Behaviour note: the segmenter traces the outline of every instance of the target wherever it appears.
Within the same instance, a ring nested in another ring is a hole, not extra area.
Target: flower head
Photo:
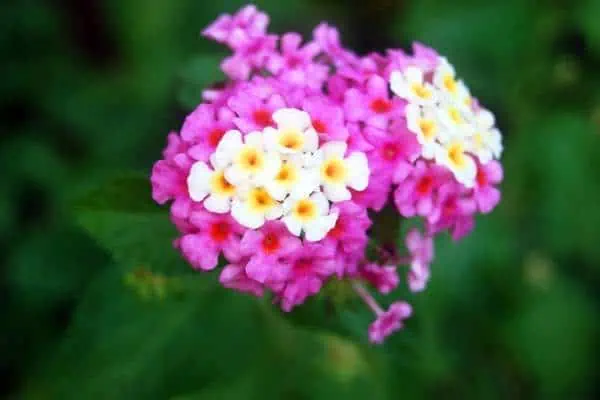
[[[169,203],[170,218],[180,234],[173,243],[195,270],[220,270],[219,282],[225,287],[258,296],[270,291],[283,311],[289,311],[317,293],[332,279],[346,281],[376,316],[367,333],[372,343],[380,343],[390,334],[400,329],[413,310],[407,303],[395,301],[386,312],[366,289],[370,288],[382,294],[392,294],[400,281],[399,271],[403,271],[410,291],[423,291],[430,277],[434,235],[447,231],[457,240],[472,231],[476,214],[490,212],[500,200],[502,138],[493,114],[479,103],[449,61],[430,48],[415,42],[411,53],[396,48],[361,56],[343,47],[338,30],[323,22],[307,41],[294,31],[277,35],[267,32],[269,17],[250,4],[232,15],[222,15],[203,31],[204,36],[227,46],[233,52],[222,60],[221,69],[228,79],[202,91],[203,103],[187,116],[179,134],[171,131],[161,158],[151,169],[152,197],[160,204]],[[404,251],[389,246],[396,240],[380,229],[371,229],[372,221],[378,221],[392,198],[399,218],[420,220],[423,230],[409,230]]]
[[[403,327],[403,320],[407,319],[412,313],[412,308],[407,302],[395,302],[390,306],[388,310],[380,313],[377,318],[369,327],[369,339],[374,343],[379,344],[383,342],[385,338]]]

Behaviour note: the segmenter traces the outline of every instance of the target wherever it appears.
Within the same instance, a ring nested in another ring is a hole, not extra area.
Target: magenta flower
[[[336,206],[339,210],[339,214],[334,228],[330,230],[325,239],[325,243],[329,243],[341,246],[340,250],[347,254],[359,253],[362,254],[367,243],[368,239],[366,232],[371,225],[371,221],[368,216],[366,209],[351,201],[341,202]]]
[[[413,55],[411,56],[407,55],[403,50],[395,49],[391,49],[387,51],[389,62],[384,75],[388,78],[393,70],[404,70],[410,66],[415,66],[427,72],[431,71],[438,65],[440,56],[435,50],[416,42],[413,45]]]
[[[252,38],[264,36],[269,22],[269,17],[264,13],[258,11],[254,5],[248,5],[239,10],[234,16],[230,15],[224,14],[211,24],[203,31],[203,35],[220,43],[226,44],[233,49],[238,49],[248,38]]]
[[[284,82],[294,86],[308,87],[314,89],[319,89],[327,78],[329,68],[325,65],[314,62],[313,60],[320,51],[319,45],[315,42],[309,42],[301,47],[302,37],[296,33],[286,33],[281,38],[280,46],[281,50],[281,54],[275,53],[271,54],[267,62],[266,69],[278,77]]]
[[[184,235],[180,240],[179,244],[184,256],[194,268],[198,268],[204,270],[212,270],[217,266],[219,256],[222,252],[229,262],[237,262],[241,259],[240,248],[241,235],[243,231],[242,227],[228,215],[224,215],[214,214],[204,210],[194,210],[190,216],[190,221],[198,230],[197,232]]]
[[[293,307],[304,302],[307,297],[316,294],[321,288],[324,280],[332,275],[336,272],[333,257],[335,249],[333,247],[320,244],[305,244],[302,248],[291,255],[288,261],[291,266],[289,277],[284,287],[279,291],[278,295],[280,299],[282,309],[288,313]]]
[[[254,131],[261,131],[266,127],[275,125],[272,119],[273,112],[280,108],[285,108],[285,101],[281,96],[274,94],[265,98],[261,98],[254,95],[251,91],[247,90],[231,97],[228,102],[228,107],[238,116],[232,119],[237,128],[244,133],[248,133]]]
[[[453,178],[445,169],[432,164],[429,164],[420,159],[415,165],[410,172],[409,176],[399,182],[399,184],[394,193],[394,201],[399,213],[403,216],[408,218],[417,216],[427,217],[433,212],[436,193],[438,188],[445,182]]]
[[[311,122],[313,127],[318,134],[320,142],[322,143],[334,140],[339,141],[347,141],[349,134],[344,122],[344,114],[342,108],[337,106],[322,98],[318,97],[313,97],[305,100],[303,104],[303,110],[309,113],[311,117]]]
[[[381,167],[376,169],[371,169],[371,175],[377,179],[372,179],[367,188],[360,192],[351,190],[352,196],[352,201],[364,207],[377,211],[381,211],[387,202],[391,188],[390,183],[390,179],[388,179],[389,172]],[[371,162],[370,165],[374,165]]]
[[[429,232],[434,234],[444,230],[449,230],[454,240],[458,240],[470,232],[474,225],[473,216],[477,208],[475,201],[473,199],[463,196],[465,190],[462,186],[455,182],[447,182],[439,188],[436,202],[433,211],[427,219]]]
[[[181,130],[181,138],[190,145],[188,152],[189,156],[195,160],[207,161],[216,148],[218,143],[226,132],[234,127],[232,120],[234,115],[229,109],[225,108],[216,109],[212,106],[207,104],[200,104],[186,119]]]
[[[377,130],[370,129],[365,130],[368,141],[374,145],[375,149],[367,154],[369,160],[369,164],[372,170],[380,171],[381,175],[378,179],[384,180],[390,185],[392,180],[400,183],[410,173],[413,167],[413,162],[419,154],[420,146],[414,134],[398,124],[391,128],[390,133],[383,133]]]
[[[152,195],[154,200],[160,204],[164,204],[168,201],[187,196],[187,185],[186,183],[187,173],[193,161],[187,155],[188,145],[182,141],[174,131],[168,134],[167,146],[163,152],[164,160],[160,160],[155,163],[152,169],[151,175]]]
[[[410,270],[408,274],[408,281],[410,290],[414,292],[422,291],[425,287],[429,279],[430,273],[429,266],[433,259],[434,253],[433,240],[431,236],[423,236],[417,229],[413,229],[406,234],[405,243],[410,255]]]
[[[385,131],[388,127],[389,120],[400,113],[403,102],[396,99],[391,99],[389,93],[389,83],[380,76],[374,75],[366,82],[364,90],[354,89],[350,89],[346,92],[344,106],[346,117],[349,121],[360,121],[369,126]]]
[[[359,123],[347,123],[349,135],[346,141],[348,145],[348,150],[350,153],[354,151],[358,151],[368,153],[376,147],[366,140],[362,131]]]
[[[399,301],[392,304],[387,311],[381,311],[377,313],[377,318],[369,327],[369,338],[372,343],[379,344],[383,343],[386,337],[399,330],[403,327],[403,321],[412,315],[412,307],[406,302]]]
[[[496,187],[492,186],[499,183],[503,180],[503,171],[501,165],[496,161],[493,160],[484,165],[478,165],[478,168],[476,178],[476,185],[473,191],[473,196],[478,208],[482,213],[487,214],[493,210],[500,200],[500,192]]]
[[[236,264],[229,264],[223,268],[219,277],[219,281],[224,287],[236,290],[238,291],[252,294],[258,297],[262,297],[265,288],[258,282],[248,277],[243,266]]]
[[[246,274],[252,279],[261,283],[272,282],[280,282],[286,279],[290,271],[289,264],[284,262],[283,258],[288,257],[297,251],[301,251],[302,243],[298,238],[290,234],[286,227],[281,222],[268,222],[259,230],[246,230],[240,244],[240,251],[242,255],[250,258],[245,268]]]
[[[318,44],[322,51],[328,56],[332,63],[339,67],[349,64],[353,64],[358,62],[358,56],[342,47],[337,29],[323,22],[314,29],[313,34],[314,41]]]
[[[269,57],[275,50],[277,38],[271,35],[267,35],[269,36],[253,38],[240,42],[240,46],[232,56],[225,58],[221,64],[221,68],[232,80],[244,80],[249,78],[252,72],[261,70],[265,65]]]
[[[377,289],[380,293],[385,294],[389,293],[398,286],[399,279],[396,266],[391,265],[381,266],[375,263],[369,263],[362,266],[360,270],[360,277],[368,282]]]

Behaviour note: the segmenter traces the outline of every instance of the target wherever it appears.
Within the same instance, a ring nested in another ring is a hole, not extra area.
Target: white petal
[[[191,168],[190,173],[187,179],[188,190],[191,199],[195,201],[202,201],[208,194],[210,190],[210,179],[213,173],[213,171],[203,162],[198,161]]]
[[[292,108],[283,108],[285,109],[280,109],[274,112],[272,117],[275,122],[280,129],[284,129],[289,128],[298,130],[303,131],[309,127],[311,122],[310,120],[310,116],[304,111]]]
[[[282,218],[282,220],[290,232],[291,233],[296,236],[300,236],[302,229],[302,225],[300,221],[299,221],[291,215],[289,215]]]
[[[215,161],[220,167],[229,164],[233,158],[237,153],[242,146],[243,145],[241,132],[237,130],[230,130],[224,134],[215,151]]]
[[[323,152],[320,149],[312,153],[309,152],[300,154],[299,161],[300,159],[300,165],[306,168],[311,168],[318,167],[323,162],[324,158]]]
[[[280,133],[275,129],[271,127],[268,127],[263,130],[263,136],[264,148],[268,151],[274,151],[278,148],[278,144],[277,137]]]
[[[213,168],[217,170],[221,170],[227,167],[229,163],[228,160],[226,163],[223,158],[219,159],[217,158],[216,153],[212,153],[214,154],[211,154],[209,160]]]
[[[390,88],[393,93],[401,97],[402,97],[401,93],[403,93],[405,85],[406,85],[402,72],[398,71],[392,71],[391,75],[390,76]]]
[[[299,199],[308,197],[312,193],[317,190],[320,184],[320,175],[318,169],[312,169],[308,170],[302,169],[300,172],[300,178],[296,185],[293,186],[290,192],[290,196],[295,199]]]
[[[438,147],[440,147],[437,143],[427,142],[421,142],[422,146],[422,150],[421,154],[423,158],[428,159],[432,159],[435,157],[436,153]]]
[[[466,165],[459,170],[455,171],[455,175],[458,181],[468,188],[472,188],[475,184],[475,180],[477,171],[475,161],[469,156],[465,154],[465,159]]]
[[[410,103],[406,106],[405,110],[405,114],[407,122],[408,129],[415,133],[420,133],[421,131],[419,126],[419,122],[422,117],[421,107],[415,104]]]
[[[215,213],[222,214],[226,213],[230,210],[231,202],[231,198],[224,196],[219,196],[211,195],[203,202],[204,206],[207,210]]]
[[[329,203],[327,199],[323,193],[319,192],[317,192],[310,196],[310,199],[315,202],[319,211],[319,215],[324,215],[328,213],[329,211]]]
[[[304,134],[305,136],[305,141],[303,151],[307,151],[312,152],[316,151],[318,149],[319,139],[317,132],[312,128],[307,129]]]
[[[323,185],[323,190],[326,197],[332,202],[339,202],[349,200],[351,199],[351,192],[347,189],[345,185],[341,184],[336,184],[334,185],[328,184]]]
[[[265,223],[265,219],[263,215],[259,213],[255,213],[250,211],[245,203],[238,199],[234,199],[231,209],[231,214],[234,219],[241,225],[251,229],[256,229],[260,227]]]
[[[244,141],[246,145],[249,145],[257,148],[261,150],[263,149],[263,134],[260,132],[251,132],[244,137]]]
[[[273,181],[266,182],[264,186],[265,190],[269,193],[270,196],[276,200],[281,201],[283,201],[288,192],[283,186],[276,182],[277,181],[271,180]]]
[[[281,168],[282,162],[281,157],[276,152],[265,153],[264,166],[261,173],[257,177],[257,181],[261,182],[265,182],[273,179],[277,174]]]
[[[228,154],[235,153],[242,147],[242,134],[239,130],[232,129],[232,130],[225,132],[215,151],[215,152],[220,153],[224,153]]]
[[[240,185],[248,184],[249,178],[249,174],[244,171],[240,169],[237,165],[232,165],[224,170],[224,173],[226,180],[235,186]]]
[[[492,128],[495,123],[495,117],[490,111],[483,109],[477,113],[476,118],[477,125],[482,129],[488,129]]]
[[[305,231],[305,240],[312,242],[322,240],[327,234],[335,225],[338,217],[338,213],[336,212],[329,215],[323,216],[305,225],[304,229]]]
[[[360,152],[353,152],[345,161],[349,171],[347,185],[353,189],[360,191],[364,190],[367,187],[370,173],[367,158],[365,154]]]
[[[320,149],[323,153],[325,160],[332,157],[336,157],[343,158],[345,154],[347,147],[346,143],[341,141],[331,141],[322,145]]]
[[[409,84],[416,83],[421,84],[423,81],[423,73],[419,68],[410,66],[412,67],[405,68],[407,69],[404,72],[404,76],[406,80]]]
[[[265,216],[267,220],[273,220],[277,219],[281,217],[283,213],[283,209],[281,205],[277,204],[266,213]]]

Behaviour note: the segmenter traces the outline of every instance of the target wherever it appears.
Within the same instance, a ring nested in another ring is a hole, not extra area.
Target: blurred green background
[[[579,399],[600,397],[600,321],[600,73],[600,0],[417,1],[265,0],[257,3],[272,16],[271,30],[308,32],[324,18],[341,28],[344,44],[363,52],[407,45],[417,39],[445,53],[481,101],[495,111],[505,138],[503,200],[493,214],[479,219],[475,232],[458,244],[440,237],[430,289],[420,295],[406,295],[417,310],[405,329],[379,348],[366,343],[366,329],[371,317],[353,300],[335,311],[325,299],[315,299],[291,316],[283,316],[267,303],[218,288],[215,275],[193,274],[169,247],[173,233],[164,211],[150,203],[147,184],[130,170],[147,175],[163,146],[169,129],[179,129],[183,117],[199,99],[199,89],[219,76],[214,65],[223,50],[199,37],[199,31],[221,12],[233,12],[242,1],[156,0],[20,0],[0,5],[1,188],[0,211],[2,337],[0,341],[0,396],[28,399],[270,399],[514,398]],[[74,213],[73,200],[89,188],[98,188],[79,201]]]

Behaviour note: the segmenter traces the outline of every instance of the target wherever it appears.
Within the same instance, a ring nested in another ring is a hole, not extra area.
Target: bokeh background
[[[479,219],[475,231],[461,242],[439,239],[430,288],[422,294],[407,296],[417,310],[405,329],[381,347],[370,346],[365,339],[369,316],[340,290],[330,289],[336,300],[315,299],[292,315],[283,316],[263,301],[222,290],[214,283],[216,276],[193,274],[169,247],[172,234],[164,211],[150,203],[147,185],[124,170],[147,175],[170,129],[178,129],[186,113],[198,102],[200,88],[219,77],[214,61],[223,50],[198,36],[201,29],[221,12],[237,10],[241,1],[157,0],[20,0],[0,5],[0,107],[0,226],[2,270],[0,278],[0,396],[33,399],[281,399],[503,398],[580,399],[600,397],[600,334],[600,0],[415,1],[265,0],[257,3],[272,16],[271,30],[309,32],[321,19],[340,27],[344,43],[362,53],[392,46],[407,48],[412,40],[424,41],[446,55],[482,102],[495,111],[505,139],[503,201],[493,214]],[[86,196],[83,210],[73,201],[89,188],[101,187]],[[124,174],[109,186],[98,186],[115,173]]]

